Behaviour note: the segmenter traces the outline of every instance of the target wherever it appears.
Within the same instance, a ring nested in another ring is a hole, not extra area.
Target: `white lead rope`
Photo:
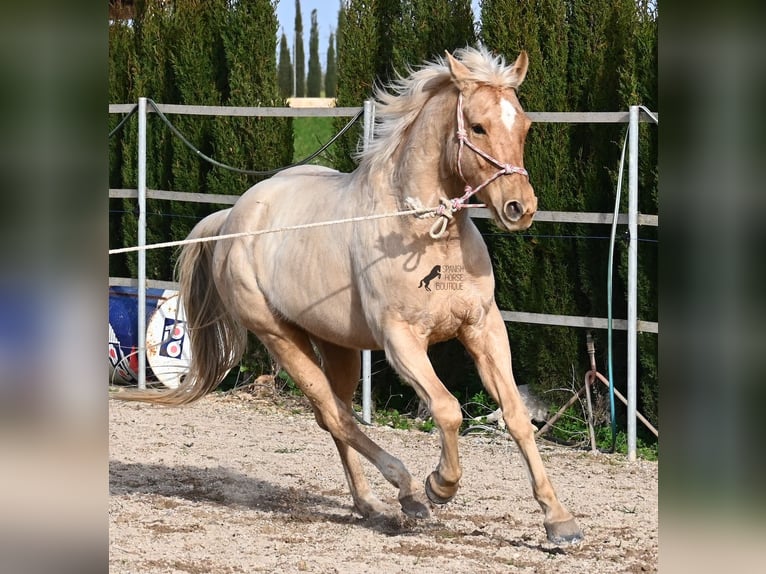
[[[436,213],[437,208],[421,209],[411,209],[397,212],[354,217],[345,219],[318,222],[253,231],[249,231],[229,234],[151,244],[143,246],[126,247],[109,250],[109,255],[153,249],[182,246],[190,244],[260,235],[272,233],[306,229],[325,226],[366,221],[394,217],[411,215],[422,216],[428,213]]]
[[[413,215],[419,218],[428,217],[441,217],[440,221],[435,223],[430,232],[430,236],[436,239],[442,236],[447,224],[452,217],[452,211],[444,209],[444,205],[431,208],[424,208],[419,202],[408,198],[405,203],[413,209],[395,212],[354,217],[350,218],[318,222],[260,230],[172,241],[139,246],[120,248],[109,250],[109,255],[155,249],[181,246],[191,244],[261,235],[280,232],[307,229],[325,226],[366,221],[394,217]],[[461,207],[486,207],[482,204],[468,204]],[[440,231],[434,233],[436,225],[440,226]],[[443,203],[450,200],[443,200]]]

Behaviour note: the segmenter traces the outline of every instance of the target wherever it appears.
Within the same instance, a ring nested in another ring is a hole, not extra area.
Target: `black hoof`
[[[573,518],[564,522],[549,524],[545,524],[546,533],[549,541],[555,544],[560,545],[575,544],[583,540],[584,535]]]
[[[443,505],[448,503],[454,498],[454,494],[448,497],[443,497],[439,495],[432,489],[431,485],[432,475],[429,475],[425,481],[425,491],[428,498],[432,503],[439,505]]]
[[[425,503],[418,500],[412,495],[400,499],[400,503],[402,510],[406,516],[418,519],[426,519],[430,517],[430,511],[428,507]]]

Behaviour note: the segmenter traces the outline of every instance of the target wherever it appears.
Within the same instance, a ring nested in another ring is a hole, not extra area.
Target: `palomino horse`
[[[494,279],[488,250],[472,220],[460,209],[473,193],[488,206],[497,224],[510,232],[530,227],[538,202],[523,166],[523,147],[530,123],[515,94],[527,71],[528,57],[523,51],[511,66],[482,48],[467,48],[427,64],[376,93],[376,138],[359,156],[359,167],[350,174],[316,166],[291,168],[249,189],[232,208],[202,219],[189,236],[195,238],[254,232],[250,235],[185,245],[179,261],[180,290],[185,306],[192,347],[192,363],[183,383],[175,390],[122,392],[118,397],[177,406],[196,400],[215,389],[244,352],[247,329],[256,334],[310,400],[319,426],[330,433],[338,449],[356,511],[367,517],[387,510],[370,489],[357,453],[367,458],[397,490],[402,512],[413,517],[429,517],[429,503],[445,504],[456,495],[462,473],[458,455],[458,433],[462,420],[461,407],[437,376],[426,354],[430,344],[457,337],[473,357],[484,386],[501,408],[504,421],[528,468],[534,496],[542,507],[547,538],[556,543],[579,541],[583,536],[572,515],[561,505],[544,469],[531,424],[514,381],[507,332],[494,298]],[[393,368],[411,385],[430,410],[441,437],[441,457],[423,484],[412,477],[402,462],[373,442],[355,422],[351,404],[360,376],[360,349],[383,349]],[[437,222],[421,217],[358,218],[405,211],[414,205],[431,208]],[[304,224],[350,218],[356,221],[295,229]],[[260,230],[287,227],[293,230],[257,235]]]

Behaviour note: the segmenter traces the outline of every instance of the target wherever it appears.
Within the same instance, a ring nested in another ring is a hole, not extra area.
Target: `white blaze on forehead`
[[[500,100],[501,115],[501,119],[503,123],[509,131],[512,129],[515,119],[517,113],[511,102],[504,98]]]

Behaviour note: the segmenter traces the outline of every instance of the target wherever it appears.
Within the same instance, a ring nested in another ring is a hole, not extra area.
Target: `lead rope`
[[[405,198],[405,204],[410,210],[414,211],[414,217],[421,219],[438,217],[429,230],[429,236],[434,239],[439,239],[444,235],[449,221],[453,219],[453,213],[467,206],[457,203],[460,199],[453,199],[441,198],[439,206],[430,208],[424,207],[420,199],[409,197]],[[470,207],[486,207],[482,204],[474,204]]]

